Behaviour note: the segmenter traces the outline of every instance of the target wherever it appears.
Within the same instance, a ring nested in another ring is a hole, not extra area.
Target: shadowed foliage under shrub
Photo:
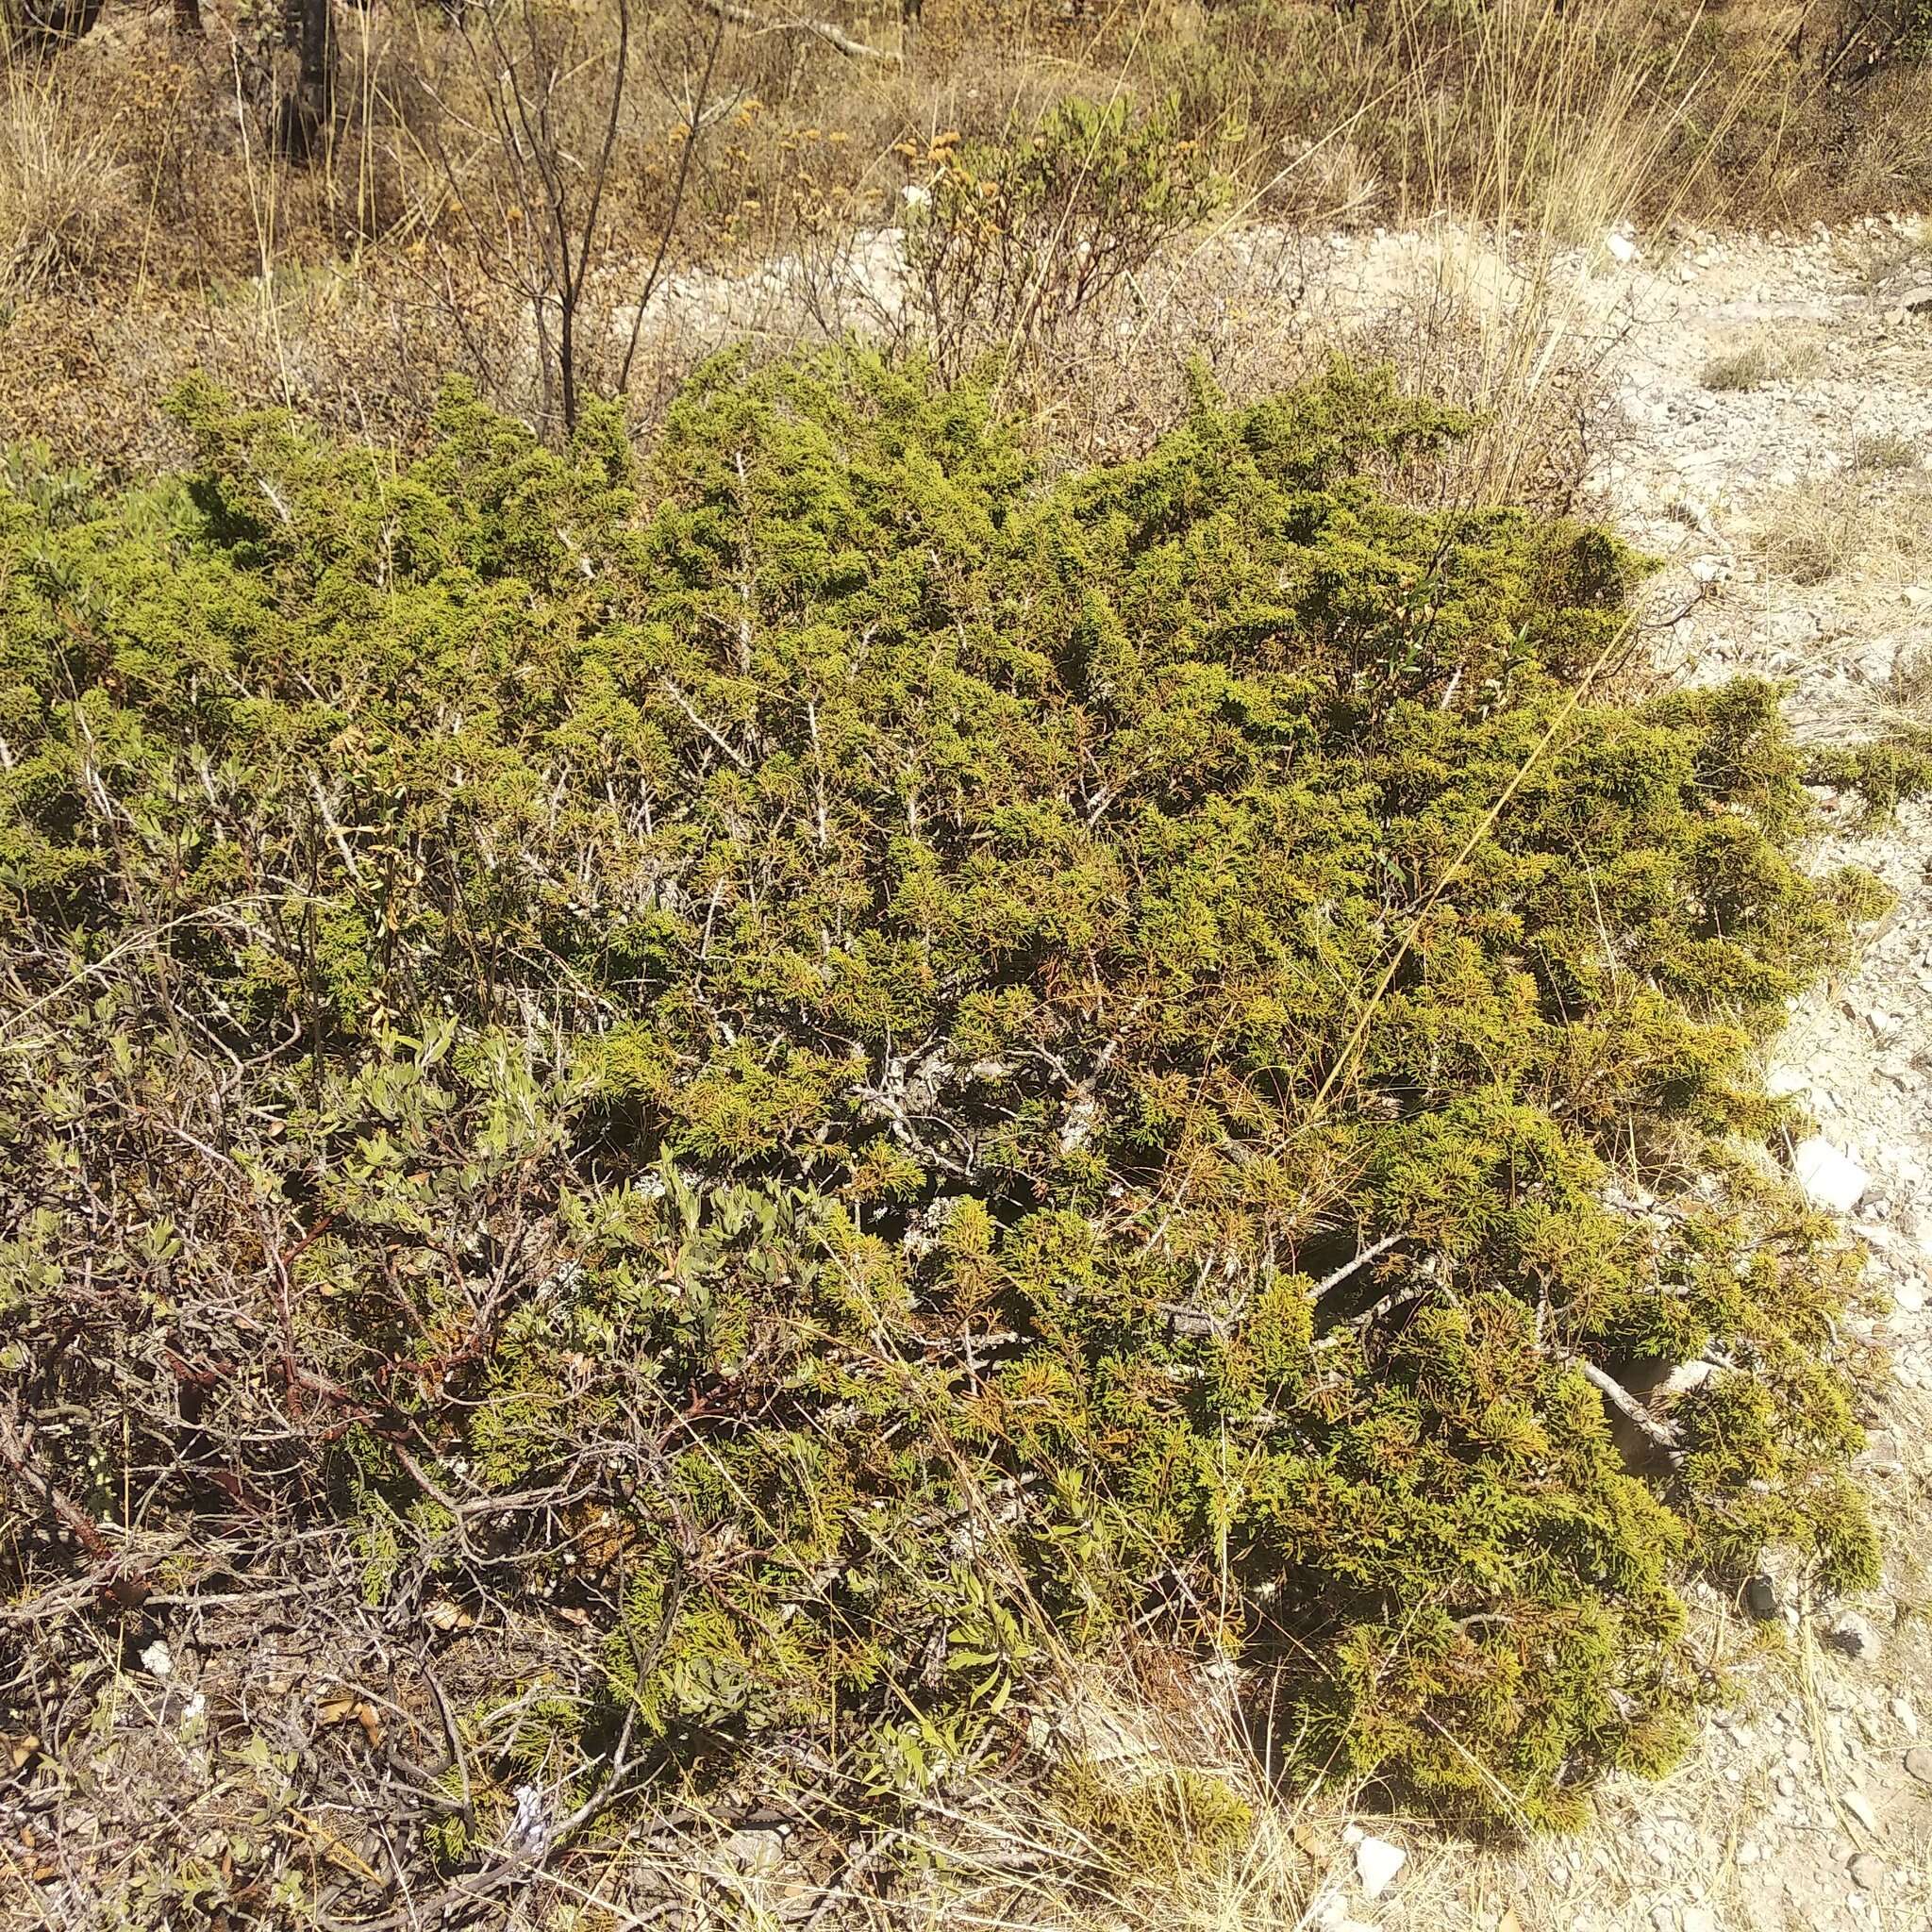
[[[854,354],[749,375],[725,359],[693,380],[645,462],[597,410],[561,456],[452,389],[432,452],[408,470],[197,391],[178,406],[201,453],[192,475],[114,497],[16,466],[0,505],[0,882],[8,933],[0,1052],[8,1590],[42,1606],[13,1694],[58,1743],[60,1623],[120,1609],[166,1633],[197,1591],[301,1585],[323,1642],[347,1550],[374,1627],[475,1649],[513,1617],[561,1641],[491,1667],[548,1689],[497,1758],[481,1750],[416,1850],[458,1873],[499,1840],[519,1778],[563,1779],[562,1813],[762,1764],[899,1790],[1024,1740],[1054,1662],[1141,1625],[1246,1658],[1294,1774],[1374,1774],[1450,1815],[1566,1824],[1607,1768],[1667,1765],[1694,1684],[1674,1583],[1790,1541],[1842,1585],[1874,1574],[1871,1529],[1841,1468],[1857,1434],[1824,1350],[1853,1262],[1760,1158],[1776,1117],[1750,1055],[1875,898],[1866,880],[1807,881],[1789,856],[1809,812],[1770,687],[1749,683],[1625,705],[1576,692],[1623,646],[1636,560],[1600,532],[1509,511],[1415,513],[1383,491],[1469,425],[1357,371],[1240,413],[1209,397],[1144,460],[1045,483],[980,392]],[[1691,1360],[1711,1371],[1646,1406],[1628,1392]]]

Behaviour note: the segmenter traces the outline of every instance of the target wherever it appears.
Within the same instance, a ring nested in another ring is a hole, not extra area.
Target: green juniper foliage
[[[1854,1264],[1761,1158],[1776,1118],[1752,1053],[1874,906],[1869,883],[1794,868],[1809,808],[1771,687],[1748,682],[1624,706],[1575,691],[1621,641],[1638,562],[1601,532],[1509,509],[1413,511],[1377,487],[1470,425],[1355,370],[1243,411],[1210,397],[1143,459],[1049,482],[979,390],[848,352],[755,374],[727,357],[696,375],[641,464],[608,411],[557,456],[453,386],[427,455],[405,467],[192,391],[193,473],[119,496],[13,480],[0,490],[0,874],[8,938],[0,1053],[0,1338],[26,1409],[99,1419],[42,1439],[42,1473],[93,1517],[161,1530],[170,1575],[302,1574],[340,1530],[372,1605],[405,1627],[432,1599],[551,1621],[598,1659],[588,1690],[545,1703],[535,1760],[593,1765],[626,1710],[660,1773],[724,1776],[765,1744],[803,1739],[874,1781],[929,1776],[1020,1722],[1056,1654],[1092,1650],[1143,1620],[1252,1660],[1274,1736],[1302,1774],[1372,1774],[1448,1815],[1568,1823],[1605,1771],[1670,1763],[1692,1687],[1675,1584],[1792,1543],[1836,1586],[1872,1579],[1873,1532],[1843,1470],[1857,1430],[1825,1350]],[[1716,1373],[1626,1417],[1612,1396],[1700,1358]],[[64,1559],[29,1524],[8,1541],[18,1590]]]
[[[1846,790],[1863,799],[1867,822],[1883,823],[1902,802],[1932,794],[1932,726],[1906,721],[1874,739],[1855,746],[1811,746],[1806,774],[1807,782]]]

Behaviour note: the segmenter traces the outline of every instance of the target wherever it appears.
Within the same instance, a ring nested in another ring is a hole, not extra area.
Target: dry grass
[[[958,1766],[888,1799],[829,1771],[802,1803],[779,1801],[764,1827],[741,1823],[761,1807],[739,1795],[665,1790],[624,1825],[530,1868],[509,1924],[552,1928],[664,1924],[751,1932],[809,1923],[854,1932],[994,1928],[1011,1932],[1296,1932],[1353,1890],[1345,1802],[1286,1792],[1269,1779],[1224,1684],[1154,1656],[1047,1686],[1023,1763]],[[158,1925],[200,1898],[233,1924],[275,1880],[300,1918],[382,1856],[365,1820],[381,1813],[379,1760],[358,1722],[330,1716],[340,1700],[366,1702],[377,1736],[405,1758],[438,1742],[438,1697],[463,1715],[465,1792],[485,1818],[508,1813],[510,1801],[495,1770],[558,1657],[541,1626],[510,1625],[486,1644],[463,1636],[385,1674],[344,1641],[327,1654],[218,1612],[163,1679],[132,1659],[117,1666],[110,1632],[71,1652],[76,1700],[94,1719],[86,1751],[88,1800],[0,1865],[0,1914],[23,1924],[77,1881],[109,1924]],[[439,1897],[427,1887],[402,1917],[401,1932],[439,1925]],[[53,1760],[34,1766],[46,1789]]]
[[[1774,335],[1767,331],[1757,335],[1740,346],[1713,357],[1703,366],[1699,379],[1705,389],[1720,392],[1751,391],[1774,382],[1799,382],[1817,373],[1824,361],[1823,346],[1817,340],[1786,332]]]
[[[1758,531],[1758,546],[1768,568],[1800,586],[1821,585],[1841,576],[1855,565],[1893,578],[1924,558],[1932,508],[1932,487],[1914,464],[1908,469],[1886,463],[1863,463],[1855,458],[1843,468],[1807,480],[1783,492],[1773,503]]]
[[[1866,554],[1882,539],[1882,527],[1873,504],[1853,483],[1835,475],[1799,486],[1784,493],[1766,520],[1759,539],[1768,567],[1776,574],[1803,586],[1818,586],[1838,577],[1856,558]]]
[[[1893,704],[1921,722],[1932,723],[1932,645],[1921,644],[1902,651],[1893,664],[1890,695]]]
[[[1325,9],[1236,0],[1209,10],[1048,18],[1014,0],[980,0],[929,23],[894,61],[846,60],[808,37],[732,26],[708,60],[715,18],[689,0],[670,0],[636,24],[607,188],[579,245],[592,261],[588,382],[616,383],[625,358],[608,353],[676,209],[669,271],[732,275],[784,258],[795,279],[903,215],[902,191],[929,179],[936,138],[1020,139],[1062,97],[1175,102],[1181,128],[1229,183],[1228,222],[1200,242],[1201,283],[1146,287],[1106,347],[1090,321],[1041,350],[1055,377],[1036,390],[1064,416],[1113,417],[1124,437],[1176,389],[1171,370],[1150,391],[1143,376],[1157,351],[1211,345],[1240,391],[1246,351],[1220,349],[1225,328],[1249,316],[1257,367],[1295,334],[1290,244],[1273,288],[1221,240],[1254,221],[1357,225],[1446,213],[1524,276],[1503,322],[1485,290],[1428,296],[1458,309],[1457,374],[1479,370],[1481,394],[1544,387],[1567,350],[1575,298],[1537,264],[1621,223],[1739,212],[1787,221],[1890,201],[1932,181],[1923,94],[1903,75],[1832,93],[1796,31],[1801,8],[1767,0],[1687,16],[1657,0],[1505,0],[1469,10],[1407,0],[1378,8]],[[502,67],[475,16],[466,37],[433,8],[378,7],[343,12],[341,112],[322,163],[303,171],[272,159],[265,138],[275,77],[235,0],[210,0],[205,42],[175,36],[164,13],[115,15],[56,67],[14,78],[0,136],[0,264],[17,290],[70,289],[157,307],[136,341],[144,360],[237,359],[221,292],[335,263],[375,289],[387,343],[436,345],[408,371],[384,348],[380,400],[345,405],[387,424],[398,386],[425,408],[445,365],[464,367],[504,406],[541,417],[545,385],[525,340],[544,300],[531,292],[528,171],[503,139],[490,107]],[[325,392],[367,350],[371,300],[289,320],[264,291],[258,302],[277,392],[291,400]],[[584,169],[614,27],[613,0],[572,9],[572,88],[559,92],[561,150]],[[86,408],[56,385],[0,392],[0,421],[17,434],[51,431]],[[773,292],[773,344],[833,325],[823,303],[789,289]],[[889,50],[903,42],[897,22],[830,0],[822,9]],[[670,369],[689,359],[660,341],[657,366],[630,372],[634,405],[647,417]],[[1546,456],[1518,449],[1498,458],[1504,478],[1547,466]],[[194,317],[175,354],[146,342]]]
[[[136,244],[133,177],[115,129],[92,111],[86,99],[71,100],[37,75],[8,75],[0,97],[0,284],[16,296],[85,287],[132,259]]]
[[[1784,222],[1900,202],[1925,181],[1925,116],[1908,83],[1886,77],[1869,88],[1869,115],[1828,88],[1815,54],[1830,10],[1772,1],[1687,11],[1647,0],[1605,0],[1586,8],[1523,0],[1463,9],[1396,0],[1384,8],[1341,9],[1233,5],[1208,15],[1195,38],[1161,48],[1153,64],[1190,106],[1204,132],[1238,151],[1244,178],[1271,207],[1303,217],[1340,205],[1358,218],[1408,219],[1445,208],[1478,217],[1503,209],[1539,208],[1586,240],[1598,204],[1607,199],[1657,221],[1675,211]],[[1335,194],[1323,157],[1343,169],[1350,192]]]
[[[1882,434],[1857,440],[1852,454],[1853,468],[1864,475],[1887,475],[1914,471],[1922,467],[1924,457],[1922,446],[1911,439],[1897,435]]]

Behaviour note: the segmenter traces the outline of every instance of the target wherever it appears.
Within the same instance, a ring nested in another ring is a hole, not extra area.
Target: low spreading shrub
[[[1412,511],[1369,479],[1411,473],[1471,425],[1354,370],[1241,412],[1208,396],[1146,458],[1048,483],[978,389],[845,354],[751,374],[725,358],[695,377],[644,462],[597,409],[560,455],[452,389],[429,453],[406,468],[195,389],[177,407],[200,454],[192,474],[114,496],[16,468],[0,493],[0,844],[8,942],[0,1042],[8,1585],[16,1597],[165,1635],[197,1593],[292,1586],[325,1642],[343,1551],[377,1627],[474,1649],[521,1619],[515,1739],[434,1815],[436,1857],[460,1862],[502,1829],[474,1808],[538,1766],[583,1807],[761,1763],[901,1790],[1036,1736],[1050,1666],[1137,1629],[1242,1660],[1292,1772],[1373,1778],[1450,1816],[1568,1824],[1607,1770],[1668,1764],[1697,1682],[1676,1585],[1793,1544],[1829,1586],[1870,1579],[1874,1538],[1842,1466],[1858,1435],[1826,1347],[1853,1262],[1762,1158],[1776,1114],[1752,1054],[1874,900],[1860,876],[1808,880],[1790,857],[1811,808],[1766,684],[1617,703],[1591,681],[1623,649],[1638,560],[1599,531],[1512,511]],[[55,1736],[59,1617],[46,1610],[20,1681]],[[566,1682],[529,1661],[546,1626],[581,1666]],[[330,1748],[376,1748],[375,1711]]]

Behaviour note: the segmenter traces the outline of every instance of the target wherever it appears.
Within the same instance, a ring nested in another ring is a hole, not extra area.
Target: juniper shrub
[[[1752,1056],[1874,902],[1870,882],[1794,865],[1811,807],[1767,684],[1620,703],[1589,680],[1620,649],[1640,562],[1602,532],[1514,510],[1413,510],[1374,484],[1466,433],[1469,421],[1354,369],[1243,411],[1210,395],[1145,458],[1049,482],[980,388],[846,351],[753,374],[727,357],[696,375],[644,459],[604,410],[558,455],[452,386],[430,454],[406,467],[195,388],[176,404],[200,453],[192,473],[116,495],[20,470],[0,487],[0,882],[6,905],[0,1332],[25,1412],[93,1419],[37,1440],[40,1474],[182,1593],[209,1574],[294,1577],[352,1537],[366,1597],[402,1628],[434,1599],[587,1630],[597,1670],[544,1706],[543,1748],[587,1781],[622,1714],[656,1742],[653,1774],[724,1777],[777,1740],[887,1783],[928,1777],[1020,1724],[1051,1661],[1149,1624],[1251,1662],[1297,1772],[1375,1778],[1450,1816],[1569,1824],[1605,1772],[1669,1764],[1692,1694],[1678,1585],[1793,1544],[1830,1585],[1872,1578],[1874,1536],[1843,1467],[1858,1435],[1826,1345],[1854,1273],[1840,1238],[1752,1158],[1778,1121]],[[46,1532],[43,1492],[13,1472],[8,1563],[22,1592],[91,1559]],[[1714,1373],[1626,1425],[1613,1396],[1697,1358]]]

